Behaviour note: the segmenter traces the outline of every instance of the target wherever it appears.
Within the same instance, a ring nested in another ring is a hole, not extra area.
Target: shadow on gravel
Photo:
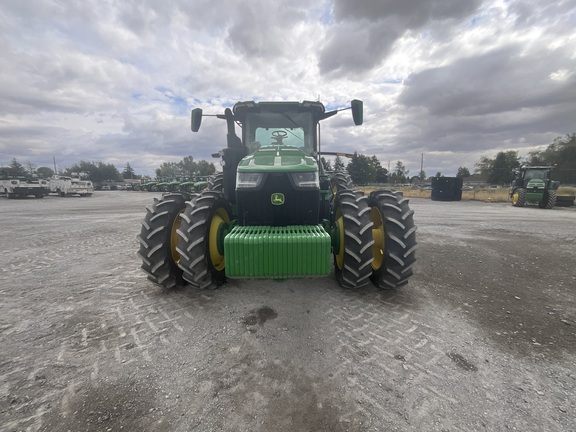
[[[535,237],[499,231],[498,237],[480,237],[466,245],[446,245],[439,242],[429,242],[420,245],[419,282],[425,287],[427,295],[433,296],[433,301],[443,303],[455,313],[477,322],[477,327],[504,352],[526,357],[562,357],[565,353],[576,354],[576,300],[573,288],[576,281],[576,272],[573,265],[573,255],[562,254],[553,241],[545,242]]]

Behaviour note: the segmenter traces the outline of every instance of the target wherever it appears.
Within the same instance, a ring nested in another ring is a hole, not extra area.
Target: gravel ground
[[[576,431],[576,207],[545,210],[475,202],[436,202],[413,198],[419,245],[416,273],[406,288],[389,292],[370,287],[354,291],[338,287],[333,277],[305,280],[267,281],[233,280],[218,290],[202,291],[188,287],[178,290],[161,290],[148,281],[139,267],[137,234],[147,205],[159,194],[115,191],[97,193],[91,198],[0,199],[0,216],[2,221],[0,281],[0,430],[5,431],[433,431]]]

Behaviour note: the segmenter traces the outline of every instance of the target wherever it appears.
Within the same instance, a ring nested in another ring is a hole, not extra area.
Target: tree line
[[[29,162],[22,164],[15,158],[13,158],[7,168],[9,175],[27,177],[49,178],[56,174],[72,176],[81,173],[93,182],[98,183],[109,181],[120,181],[128,179],[138,180],[147,178],[136,173],[128,161],[121,172],[120,172],[114,164],[105,163],[101,161],[86,161],[82,160],[64,169],[57,173],[51,168],[46,166],[37,166]],[[178,162],[164,162],[154,171],[158,178],[187,177],[205,176],[210,175],[216,172],[215,165],[204,160],[196,162],[192,156],[187,156]]]
[[[492,158],[483,155],[475,165],[474,173],[483,175],[490,184],[509,184],[514,177],[513,171],[524,164],[535,166],[554,166],[553,178],[564,184],[576,184],[576,132],[556,139],[543,150],[533,150],[522,160],[518,152],[512,150],[499,152]],[[415,176],[411,177],[403,162],[399,160],[390,172],[383,167],[375,155],[370,157],[355,152],[347,165],[339,155],[335,159],[334,164],[322,157],[321,162],[326,171],[347,170],[355,184],[361,185],[373,183],[408,183],[416,180],[423,181],[427,179],[425,172],[421,171]],[[81,161],[63,170],[60,174],[86,173],[89,179],[95,182],[118,181],[125,179],[142,179],[143,176],[136,174],[128,161],[121,173],[113,164],[107,164],[100,161]],[[187,156],[178,162],[163,162],[155,171],[157,178],[193,177],[210,175],[216,172],[215,165],[204,160],[197,161],[191,156]],[[47,178],[55,174],[50,167],[37,167],[29,162],[22,164],[14,157],[7,168],[12,175],[25,176],[36,176]],[[458,167],[457,177],[467,177],[471,175],[468,167]],[[441,172],[437,172],[435,177],[442,176]]]
[[[572,133],[556,139],[543,150],[533,150],[522,160],[517,151],[506,151],[498,152],[494,158],[489,158],[483,155],[480,160],[476,165],[475,173],[483,175],[487,177],[489,183],[494,184],[507,184],[511,182],[514,177],[513,171],[519,168],[523,165],[538,166],[554,166],[552,174],[553,179],[558,181],[562,184],[576,184],[576,133]]]
[[[501,185],[508,184],[514,179],[514,171],[523,165],[538,166],[554,166],[553,179],[558,181],[562,184],[576,184],[576,132],[556,139],[543,150],[531,150],[526,157],[521,158],[518,151],[511,150],[498,152],[493,158],[481,156],[480,161],[475,164],[474,174],[479,174],[486,178],[487,183]],[[340,157],[336,157],[334,166],[323,158],[321,160],[326,170],[346,170],[354,183],[360,185],[372,183],[391,183],[395,184],[429,180],[433,177],[427,177],[423,169],[416,176],[410,177],[409,173],[402,161],[397,161],[394,169],[390,172],[382,167],[376,156],[369,157],[355,153],[346,166]],[[467,167],[460,166],[455,176],[465,178],[472,174]],[[437,172],[434,177],[441,177],[443,173]]]

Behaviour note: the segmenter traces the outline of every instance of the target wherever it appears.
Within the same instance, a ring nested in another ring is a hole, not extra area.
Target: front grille
[[[240,189],[236,191],[239,217],[241,225],[265,225],[276,226],[299,225],[313,225],[319,223],[320,193],[318,189],[296,189],[291,182],[287,173],[268,173],[262,187],[257,189]],[[273,205],[272,201],[279,193],[283,196],[283,205]]]

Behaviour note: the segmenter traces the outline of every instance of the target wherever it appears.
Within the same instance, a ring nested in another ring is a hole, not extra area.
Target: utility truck
[[[50,192],[56,194],[61,197],[76,195],[80,195],[82,197],[90,197],[94,191],[94,187],[91,181],[83,179],[80,177],[73,177],[61,175],[54,175],[49,181]]]
[[[0,194],[4,194],[9,199],[21,197],[22,198],[29,196],[33,196],[37,198],[44,198],[44,196],[48,194],[49,190],[47,181],[43,179],[35,180],[31,180],[23,176],[17,176],[11,175],[6,171],[2,170],[0,173]]]

